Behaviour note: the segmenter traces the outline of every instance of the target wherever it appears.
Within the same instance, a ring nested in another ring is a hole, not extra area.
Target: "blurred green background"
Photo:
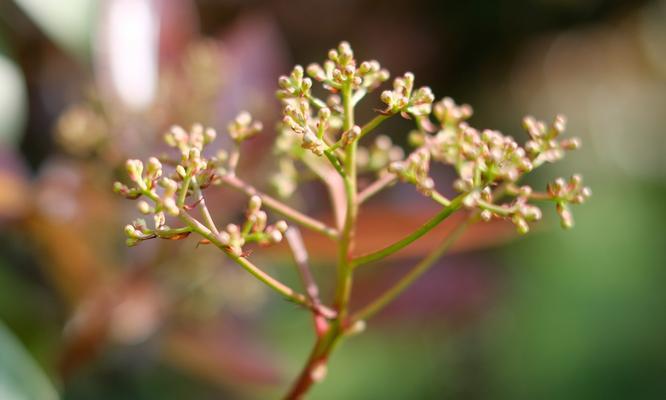
[[[332,359],[326,381],[314,389],[312,399],[666,399],[666,211],[666,1],[608,0],[339,1],[87,0],[0,0],[0,399],[257,399],[278,397],[305,359],[312,340],[309,316],[280,301],[204,248],[192,260],[193,242],[125,249],[121,229],[133,214],[132,207],[109,192],[123,158],[150,155],[157,136],[166,126],[203,121],[219,128],[244,107],[268,121],[277,117],[277,102],[273,101],[277,77],[294,65],[318,61],[341,40],[350,40],[360,58],[376,58],[395,75],[410,70],[439,97],[447,96],[474,105],[473,126],[498,128],[521,139],[520,119],[528,113],[547,120],[559,112],[569,116],[569,134],[582,137],[585,146],[554,168],[547,168],[531,181],[536,188],[555,177],[581,171],[594,194],[588,203],[575,209],[576,228],[561,232],[552,209],[538,231],[509,243],[452,254],[368,326],[367,333],[348,339]],[[358,292],[375,290],[382,274],[375,272],[360,276]],[[405,143],[406,127],[398,122],[384,128],[397,143]],[[274,272],[297,286],[297,278],[286,260]],[[223,197],[210,200],[234,215],[242,205]],[[267,159],[269,137],[254,150],[253,161]],[[411,196],[400,192],[384,199],[390,207]],[[315,272],[322,280],[329,271],[323,259]],[[389,279],[402,271],[399,265],[389,268]],[[315,187],[301,202],[318,193]]]

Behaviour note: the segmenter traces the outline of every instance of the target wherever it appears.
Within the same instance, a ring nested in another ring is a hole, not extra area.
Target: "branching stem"
[[[390,288],[373,301],[354,314],[351,318],[352,321],[365,320],[371,317],[388,305],[416,280],[435,264],[438,259],[442,256],[460,236],[469,224],[471,220],[467,219],[459,224],[446,238],[442,243],[425,258],[417,264],[404,276]]]
[[[335,311],[329,309],[321,305],[314,304],[304,295],[295,291],[291,288],[274,278],[256,266],[245,257],[236,255],[213,234],[207,227],[187,213],[187,211],[181,208],[179,214],[180,219],[189,226],[196,232],[212,243],[226,254],[230,258],[244,269],[276,292],[280,294],[288,300],[319,313],[330,316],[335,315]]]
[[[368,254],[359,257],[352,260],[352,265],[354,268],[358,266],[382,259],[398,251],[407,246],[427,233],[438,225],[455,211],[461,207],[462,201],[466,194],[462,194],[452,200],[448,206],[444,207],[441,211],[412,233],[400,240],[384,248]]]

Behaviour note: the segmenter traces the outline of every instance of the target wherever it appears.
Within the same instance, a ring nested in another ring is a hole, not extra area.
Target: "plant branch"
[[[223,183],[236,189],[241,191],[249,196],[257,195],[262,199],[262,203],[267,207],[293,221],[307,228],[323,234],[334,239],[338,237],[338,230],[328,226],[322,222],[306,215],[265,194],[260,192],[252,186],[246,183],[234,175],[223,175],[219,177]]]
[[[472,219],[467,219],[460,223],[438,247],[432,251],[429,255],[416,265],[404,276],[390,288],[376,299],[357,312],[351,317],[352,321],[365,320],[371,317],[384,308],[396,298],[416,280],[432,267],[435,263],[451,246],[461,235],[470,223]]]
[[[198,198],[200,210],[205,223],[211,230],[216,236],[219,236],[219,231],[216,226],[213,220],[209,210],[207,207],[199,185],[196,178],[193,178],[191,183],[192,183],[194,195],[197,199]]]
[[[398,251],[407,246],[427,233],[462,206],[462,201],[467,194],[462,194],[452,200],[448,206],[444,207],[441,211],[412,233],[400,240],[380,250],[364,255],[352,260],[352,265],[354,268],[359,266],[365,264],[382,259]]]
[[[181,208],[179,214],[180,219],[189,226],[196,232],[205,238],[225,253],[230,258],[244,269],[276,292],[280,294],[288,300],[314,311],[323,315],[334,315],[335,312],[321,305],[317,305],[313,303],[304,295],[295,291],[291,288],[269,275],[243,256],[239,256],[231,252],[228,247],[221,242],[218,237],[211,232],[207,227],[187,213],[185,209]]]
[[[354,141],[345,148],[345,169],[346,175],[343,179],[344,183],[346,203],[346,210],[343,228],[340,235],[338,250],[338,275],[335,299],[335,306],[339,313],[338,324],[345,319],[351,293],[353,268],[350,261],[353,248],[354,234],[358,209],[357,192],[356,150],[358,141]],[[343,130],[348,132],[354,124],[354,110],[352,100],[352,92],[351,83],[347,82],[342,89],[342,94],[344,113]]]
[[[356,141],[360,141],[365,135],[369,133],[373,130],[384,121],[392,116],[394,114],[378,114],[361,128],[361,132],[358,137]]]
[[[178,207],[182,207],[184,203],[187,196],[187,193],[189,189],[190,183],[192,176],[192,174],[189,168],[188,169],[183,180],[179,194],[178,193],[177,203],[176,203]]]
[[[332,151],[334,149],[326,149],[325,151],[324,149],[324,154],[338,173],[340,174],[340,176],[344,177],[345,175],[344,169],[339,160]]]
[[[317,306],[321,306],[321,300],[319,294],[319,289],[308,264],[308,254],[300,232],[297,227],[290,227],[285,233],[286,238],[305,289],[306,293],[311,303]],[[324,316],[314,313],[315,328],[319,336],[327,329],[328,324],[325,318],[331,319],[335,317],[335,314],[328,315]]]

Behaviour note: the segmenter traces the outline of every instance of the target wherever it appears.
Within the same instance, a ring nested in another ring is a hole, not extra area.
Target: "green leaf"
[[[18,340],[7,328],[4,323],[0,322],[0,399],[7,400],[31,400],[35,399],[44,400],[49,400],[58,399],[59,397],[57,392],[47,377]]]

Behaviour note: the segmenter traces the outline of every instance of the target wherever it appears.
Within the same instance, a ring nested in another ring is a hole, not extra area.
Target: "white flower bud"
[[[282,233],[285,233],[288,228],[286,221],[282,220],[280,220],[275,223],[275,229],[276,229]]]
[[[145,214],[143,215],[153,212],[153,210],[152,208],[146,201],[142,200],[137,203],[137,207],[140,213]]]

